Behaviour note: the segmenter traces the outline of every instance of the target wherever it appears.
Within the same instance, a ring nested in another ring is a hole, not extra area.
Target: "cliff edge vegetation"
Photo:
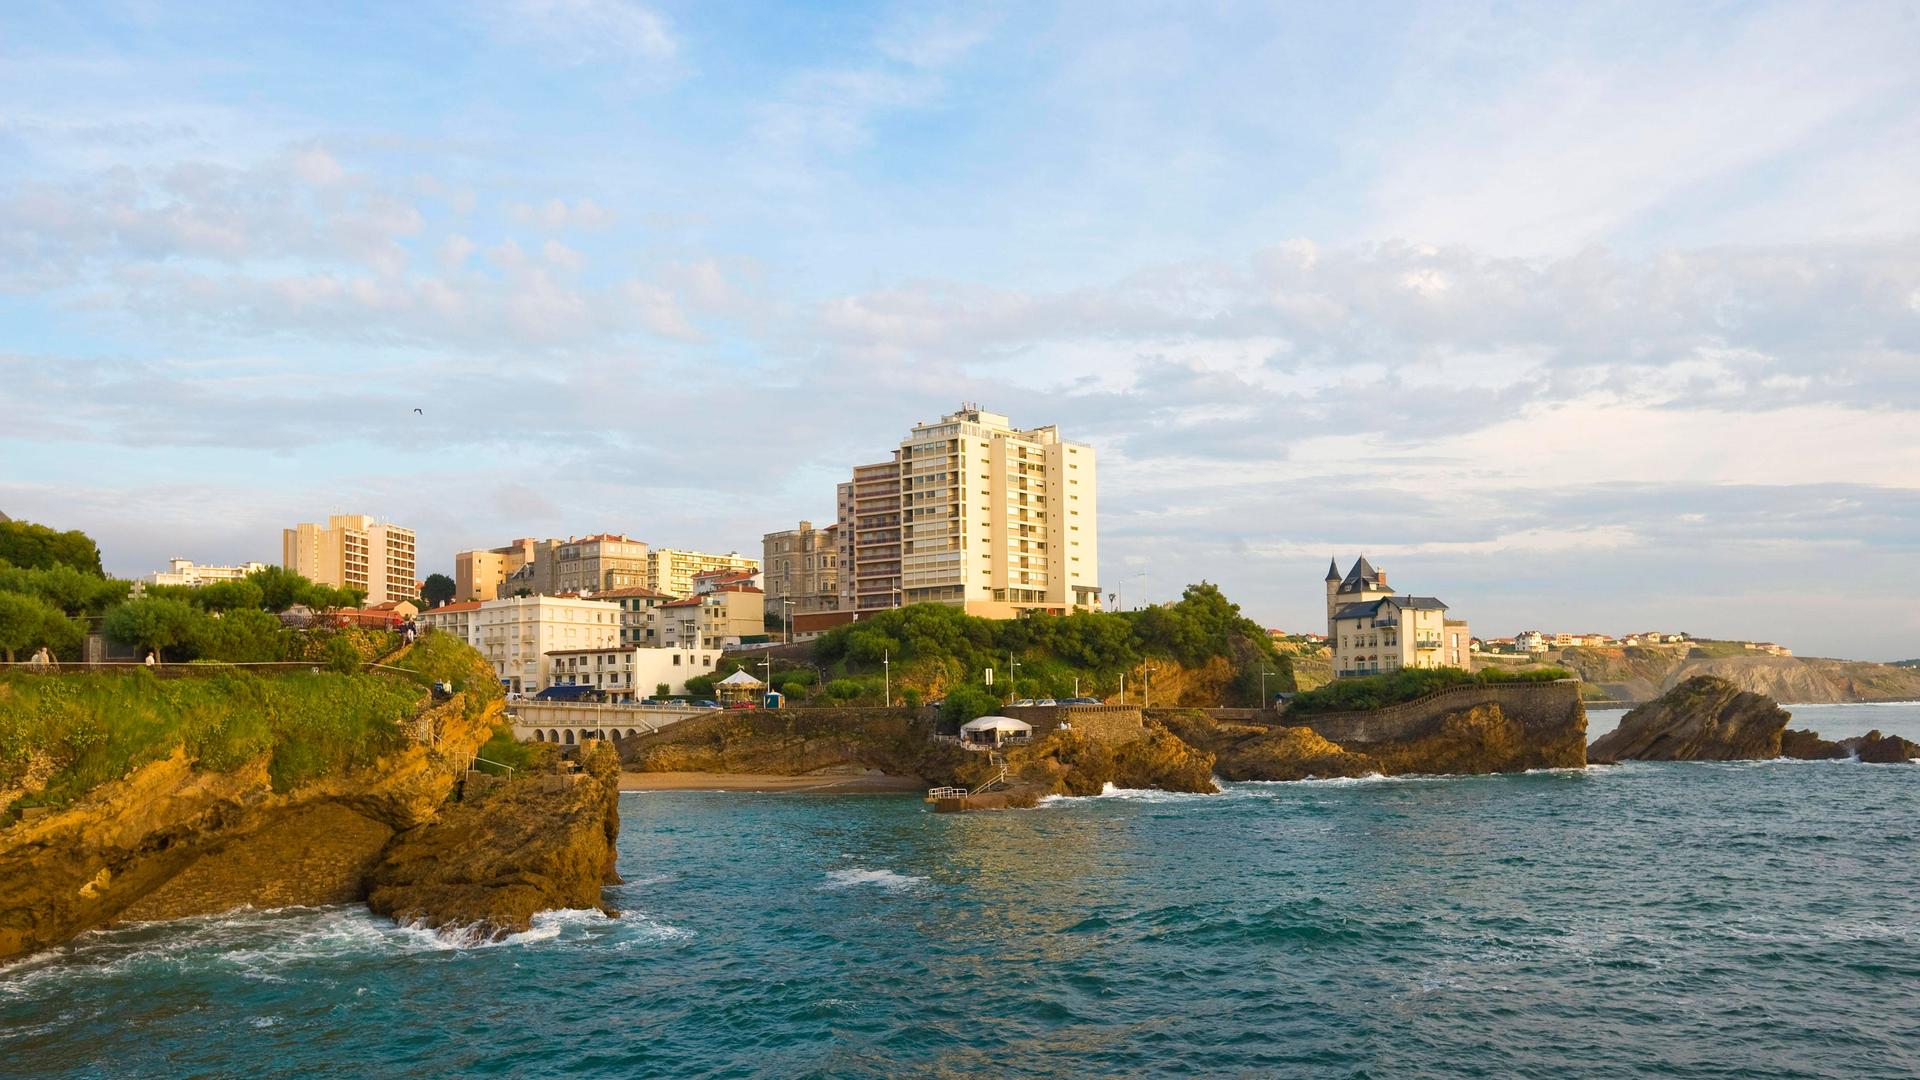
[[[1264,629],[1248,618],[1210,582],[1188,586],[1175,603],[1123,612],[1079,612],[1064,616],[1036,613],[1005,621],[975,617],[949,605],[925,604],[877,612],[826,633],[814,643],[811,662],[774,673],[775,686],[810,704],[880,702],[883,663],[889,668],[892,692],[912,704],[942,699],[947,706],[942,718],[951,726],[994,710],[1004,698],[1094,697],[1138,703],[1147,692],[1155,705],[1261,705],[1262,671],[1269,694],[1294,689],[1289,657],[1276,650]],[[994,669],[993,687],[983,686],[983,674]]]

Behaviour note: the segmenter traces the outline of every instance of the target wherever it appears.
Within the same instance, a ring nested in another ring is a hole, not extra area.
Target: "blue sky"
[[[962,399],[1067,432],[1102,452],[1102,578],[1153,600],[1205,577],[1273,626],[1316,626],[1327,554],[1368,554],[1401,587],[1442,596],[1482,631],[1675,629],[1778,640],[1810,655],[1920,656],[1920,177],[1920,8],[1913,4],[1509,5],[748,5],[502,0],[458,5],[9,4],[0,13],[0,511],[95,533],[113,571],[144,574],[174,554],[205,561],[276,557],[279,527],[336,511],[376,513],[417,527],[427,569],[450,568],[453,551],[522,536],[621,530],[655,543],[756,551],[762,531],[832,516],[833,482]]]

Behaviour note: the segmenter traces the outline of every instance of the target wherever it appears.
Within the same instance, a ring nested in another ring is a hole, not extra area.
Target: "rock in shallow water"
[[[619,757],[608,743],[591,742],[581,749],[583,772],[572,776],[531,776],[500,784],[478,797],[451,807],[433,822],[397,837],[369,877],[367,904],[372,910],[404,924],[460,929],[491,939],[530,929],[533,914],[554,909],[601,909],[601,887],[616,882],[614,844],[618,828]]]

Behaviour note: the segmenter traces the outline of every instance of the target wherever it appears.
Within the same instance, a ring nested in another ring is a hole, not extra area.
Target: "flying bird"
[[[417,407],[413,409],[414,414],[424,415],[423,410]]]

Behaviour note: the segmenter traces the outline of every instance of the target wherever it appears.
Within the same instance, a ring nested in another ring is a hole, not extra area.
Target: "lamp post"
[[[1150,662],[1143,660],[1143,708],[1150,708],[1150,677],[1151,667]]]
[[[890,708],[891,704],[890,695],[890,650],[883,650],[883,700],[886,706]]]
[[[760,661],[758,665],[763,667],[766,676],[761,705],[765,705],[766,694],[771,691],[771,656]]]
[[[1017,698],[1017,670],[1020,664],[1010,651],[1008,670],[1009,697],[1008,701],[1010,705]]]
[[[785,621],[785,643],[791,645],[793,641],[792,619],[795,602],[784,598],[780,601],[783,606],[783,614]]]
[[[1277,675],[1278,673],[1263,671],[1261,673],[1261,707],[1263,710],[1270,707],[1270,700],[1267,696],[1265,688],[1265,684],[1267,677]]]

